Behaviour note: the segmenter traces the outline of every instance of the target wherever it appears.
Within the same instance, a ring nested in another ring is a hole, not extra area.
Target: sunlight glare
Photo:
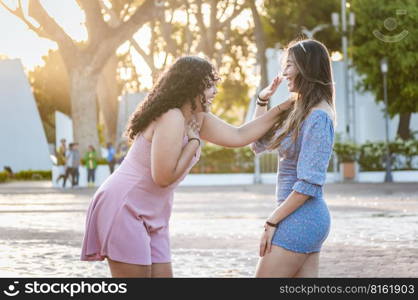
[[[338,51],[333,51],[331,54],[331,60],[334,61],[341,61],[343,58],[342,53]]]

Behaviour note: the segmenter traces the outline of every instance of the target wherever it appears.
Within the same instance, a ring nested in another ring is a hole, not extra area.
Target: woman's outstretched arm
[[[214,115],[209,113],[205,113],[201,127],[200,134],[201,138],[215,144],[227,147],[243,147],[255,141],[263,136],[273,125],[276,121],[279,114],[291,106],[292,101],[287,101],[279,105],[278,105],[267,111],[256,110],[256,117],[255,119],[239,127],[232,126]],[[260,93],[260,97],[262,94],[264,99],[270,98],[277,88],[281,81],[281,77],[276,77],[269,86]],[[257,116],[258,113],[261,116]]]
[[[262,116],[255,119],[239,127],[232,126],[221,119],[207,112],[204,117],[200,133],[200,137],[205,140],[218,145],[226,147],[243,147],[255,141],[263,136],[273,125],[277,119],[279,113],[285,109],[285,105],[283,104],[274,107]]]

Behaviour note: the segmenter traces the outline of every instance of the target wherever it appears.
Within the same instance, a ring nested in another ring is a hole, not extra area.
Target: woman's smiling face
[[[297,92],[295,86],[295,80],[297,73],[298,75],[298,70],[294,61],[292,55],[288,54],[287,57],[285,67],[283,72],[283,76],[285,77],[288,82],[288,88],[290,92]]]
[[[209,110],[211,105],[214,98],[217,93],[217,91],[216,84],[214,83],[204,91],[205,106],[207,110]]]

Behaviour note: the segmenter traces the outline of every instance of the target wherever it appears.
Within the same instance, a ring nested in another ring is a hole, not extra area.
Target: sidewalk
[[[332,229],[321,253],[320,277],[418,277],[418,183],[395,183],[391,184],[328,184],[325,189],[326,200],[332,214]],[[275,207],[274,185],[250,185],[244,186],[210,187],[180,187],[175,196],[171,225],[173,269],[175,277],[253,277],[258,258],[258,244],[264,220]],[[95,189],[54,189],[46,182],[15,182],[0,185],[0,277],[106,277],[110,276],[105,262],[79,262],[80,245],[83,235],[86,209]]]

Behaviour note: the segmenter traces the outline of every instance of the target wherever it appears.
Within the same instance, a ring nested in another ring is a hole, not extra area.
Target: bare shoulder
[[[183,126],[184,124],[185,119],[180,109],[176,108],[174,108],[169,110],[160,116],[157,121],[158,125],[179,126]]]
[[[154,138],[154,133],[158,132],[166,137],[176,137],[184,134],[185,130],[185,119],[180,109],[170,109],[162,115],[155,121],[155,125],[153,135]]]

